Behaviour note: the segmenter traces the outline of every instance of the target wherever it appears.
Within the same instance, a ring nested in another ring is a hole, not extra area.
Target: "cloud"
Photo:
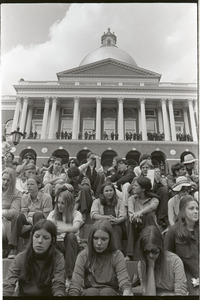
[[[90,52],[100,47],[101,43],[101,35],[110,27],[112,32],[114,31],[117,36],[117,46],[129,53],[142,68],[148,69],[162,74],[162,81],[179,82],[195,82],[197,79],[197,70],[196,47],[197,43],[196,4],[186,4],[158,3],[144,4],[140,3],[112,4],[91,3],[89,4],[72,4],[63,19],[57,21],[50,27],[48,41],[35,45],[31,44],[28,46],[18,45],[2,56],[2,94],[15,94],[13,84],[16,84],[20,78],[37,81],[44,80],[57,80],[56,73],[78,66],[84,57]]]

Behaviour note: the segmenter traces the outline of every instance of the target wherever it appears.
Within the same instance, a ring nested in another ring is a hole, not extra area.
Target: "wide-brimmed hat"
[[[179,192],[182,188],[184,186],[189,187],[196,183],[194,183],[188,180],[188,178],[184,176],[179,176],[178,178],[177,176],[176,183],[172,188],[173,191],[175,191]]]
[[[184,161],[183,162],[184,164],[188,164],[194,162],[195,160],[195,159],[192,154],[189,154],[184,156]]]

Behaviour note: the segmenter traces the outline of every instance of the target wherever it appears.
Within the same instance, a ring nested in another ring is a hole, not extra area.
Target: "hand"
[[[142,214],[141,211],[137,212],[134,212],[132,217],[132,221],[138,222],[137,221],[141,218]]]
[[[111,216],[110,221],[110,223],[114,225],[119,223],[119,219],[115,217]]]
[[[155,266],[155,261],[148,256],[147,255],[147,259],[146,257],[148,267],[153,268],[154,270]]]
[[[123,296],[133,296],[133,294],[132,290],[128,289],[125,289],[123,292]]]

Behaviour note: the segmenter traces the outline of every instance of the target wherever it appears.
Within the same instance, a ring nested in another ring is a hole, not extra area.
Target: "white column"
[[[173,99],[168,99],[169,113],[170,119],[171,133],[172,141],[176,141],[176,137],[175,122],[174,116],[173,103]]]
[[[141,128],[141,110],[139,106],[138,109],[138,126],[139,130],[138,128],[139,132],[137,133],[141,133],[142,129]]]
[[[142,98],[138,101],[140,101],[141,119],[141,126],[142,136],[142,140],[145,140],[143,141],[147,140],[147,128],[146,121],[145,106],[145,100],[146,99]]]
[[[29,101],[28,115],[27,119],[26,128],[27,138],[29,136],[31,129],[32,116],[33,112],[33,107],[29,105],[31,105]]]
[[[187,104],[185,105],[184,106],[183,110],[184,118],[185,130],[185,134],[189,134],[190,136],[190,129],[188,117],[188,108]]]
[[[161,99],[162,109],[163,119],[164,131],[165,137],[165,141],[170,141],[170,136],[169,123],[168,114],[166,106],[166,99]]]
[[[97,99],[96,97],[96,140],[100,140],[101,138],[101,104],[102,98],[98,97]]]
[[[123,103],[124,99],[122,98],[118,98],[118,128],[119,140],[124,140],[124,122],[123,107]]]
[[[50,101],[49,97],[45,97],[45,101],[44,112],[42,125],[41,138],[41,139],[45,139],[46,137],[47,125],[49,110]]]
[[[28,99],[26,96],[23,100],[23,105],[21,117],[20,126],[20,131],[23,133],[25,129],[25,124],[27,113],[28,103]]]
[[[80,101],[79,97],[75,97],[74,100],[74,104],[73,119],[72,137],[73,141],[75,139],[78,139],[78,127],[79,111],[79,99]]]
[[[194,111],[195,109],[196,124],[198,125],[198,112],[199,114],[198,107],[198,103],[196,98],[194,101],[194,109],[195,107]]]
[[[21,105],[21,99],[18,97],[17,96],[16,105],[15,111],[14,115],[12,127],[12,131],[13,131],[17,130],[19,118],[19,116]]]
[[[162,113],[160,106],[158,109],[158,118],[159,132],[162,133],[164,132],[163,126]]]
[[[52,100],[52,107],[51,112],[50,125],[48,138],[51,139],[53,139],[55,136],[55,121],[56,115],[57,103],[57,99],[55,96]]]
[[[198,140],[197,137],[197,133],[195,121],[194,116],[193,103],[193,99],[189,99],[188,101],[189,109],[190,120],[191,128],[192,133],[193,141],[197,141]]]

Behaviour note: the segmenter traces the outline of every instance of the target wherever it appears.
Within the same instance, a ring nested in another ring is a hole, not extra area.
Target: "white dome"
[[[123,62],[133,65],[137,66],[137,65],[133,58],[127,53],[124,50],[120,49],[116,46],[108,45],[110,46],[102,46],[99,48],[95,50],[90,53],[81,61],[80,66],[95,62],[109,58],[112,58],[117,60]]]

